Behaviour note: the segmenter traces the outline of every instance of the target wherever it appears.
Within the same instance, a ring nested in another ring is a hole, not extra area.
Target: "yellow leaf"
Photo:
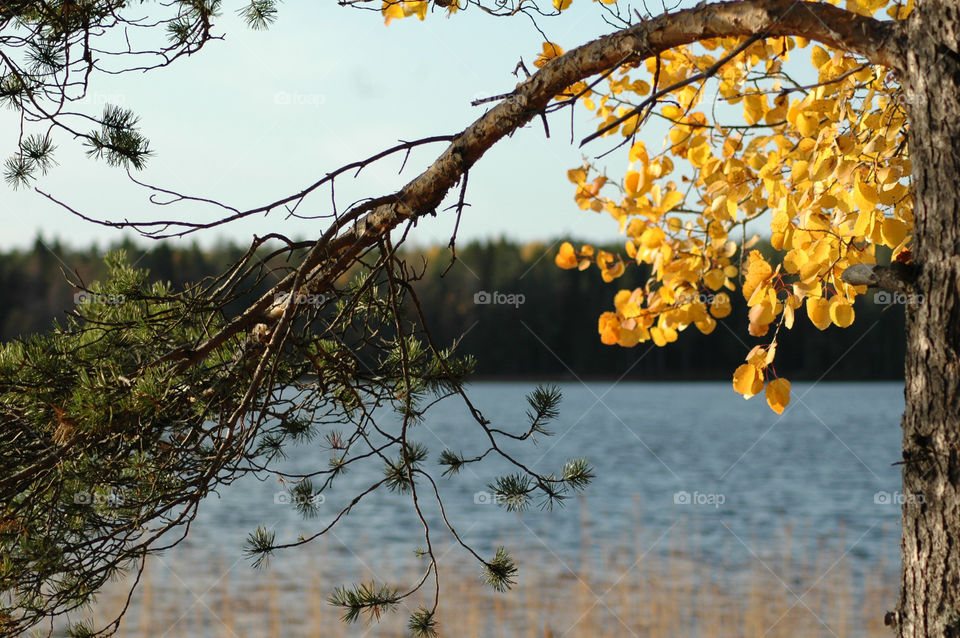
[[[795,310],[791,305],[787,304],[784,308],[783,313],[784,320],[784,324],[787,329],[792,329],[794,324]]]
[[[722,270],[714,269],[704,275],[703,280],[708,287],[713,290],[719,290],[723,285],[726,278]]]
[[[827,300],[822,298],[807,298],[806,305],[807,314],[812,323],[820,330],[824,330],[831,324],[831,319],[828,308],[829,304]]]
[[[614,305],[617,311],[620,312],[630,299],[632,293],[630,290],[622,289],[615,294],[614,301]]]
[[[756,124],[763,116],[766,109],[766,96],[762,94],[750,94],[745,97],[744,102],[744,114],[745,120],[748,125]]]
[[[809,162],[801,160],[793,164],[791,172],[791,179],[795,184],[807,177],[809,166]]]
[[[907,233],[907,226],[903,221],[893,218],[885,218],[882,223],[881,231],[884,242],[884,244],[891,248],[897,247],[904,239]]]
[[[664,347],[668,343],[676,341],[678,337],[677,331],[672,328],[660,326],[655,326],[650,328],[649,332],[655,344],[660,347]]]
[[[855,236],[858,237],[870,236],[872,233],[874,228],[876,216],[874,213],[874,209],[872,208],[862,209],[858,212],[856,222],[855,220],[853,231]]]
[[[791,385],[789,381],[782,378],[778,378],[767,384],[765,393],[768,404],[772,410],[778,414],[782,414],[785,408],[790,403],[790,395]]]
[[[804,137],[813,137],[818,134],[820,127],[820,121],[818,115],[807,113],[802,113],[797,117],[796,122],[797,128]]]
[[[563,242],[555,258],[555,262],[558,267],[565,269],[572,269],[578,267],[578,260],[573,247],[569,242]]]
[[[684,198],[683,193],[677,190],[673,190],[667,192],[663,197],[659,207],[662,212],[668,212],[682,202]]]
[[[702,334],[707,335],[711,334],[715,329],[717,324],[715,319],[707,314],[701,319],[696,321],[695,324]]]
[[[766,348],[758,345],[751,349],[745,358],[748,363],[757,367],[757,368],[762,370],[767,364],[767,356],[768,352]]]
[[[651,249],[658,247],[662,243],[665,238],[665,233],[661,228],[653,226],[646,229],[641,235],[639,239],[641,244],[644,248]]]
[[[721,319],[726,317],[731,314],[732,309],[730,297],[725,293],[719,293],[714,298],[710,306],[710,313],[716,318]]]
[[[826,50],[819,46],[817,46],[812,49],[811,58],[813,63],[816,68],[820,69],[828,63],[830,62],[831,58],[830,54]]]
[[[620,335],[620,323],[615,313],[609,312],[605,312],[600,317],[598,323],[598,331],[601,336],[601,341],[606,345],[615,345],[619,341]]]
[[[406,16],[402,2],[385,0],[381,12],[385,19],[385,24],[389,25],[392,20],[403,18]]]
[[[733,386],[735,391],[741,394],[747,399],[759,393],[763,388],[763,383],[762,372],[756,367],[750,364],[742,364],[735,372],[733,378]]]
[[[831,321],[839,327],[844,328],[848,327],[853,323],[855,316],[853,305],[838,297],[833,297],[829,304],[829,316]]]
[[[631,163],[637,162],[638,160],[645,164],[649,163],[649,157],[644,142],[641,140],[633,144],[630,149],[628,158]]]
[[[551,60],[562,55],[563,55],[563,49],[554,43],[548,42],[544,42],[542,45],[542,51],[534,62],[534,66],[540,68],[546,65]]]
[[[787,273],[795,274],[800,271],[801,267],[808,263],[809,257],[805,251],[798,249],[793,249],[784,257],[783,262],[784,271],[785,269]]]
[[[679,107],[673,104],[668,104],[663,107],[662,112],[663,116],[668,119],[676,121],[683,117],[683,110]]]
[[[560,11],[566,10],[571,4],[573,0],[553,0],[553,4],[554,8]]]
[[[873,211],[878,201],[878,195],[876,190],[872,185],[864,183],[858,178],[854,185],[853,195],[855,203],[860,211]]]

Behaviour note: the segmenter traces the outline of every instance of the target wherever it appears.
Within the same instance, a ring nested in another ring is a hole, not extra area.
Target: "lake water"
[[[800,562],[809,550],[828,543],[856,574],[887,563],[894,579],[899,561],[899,500],[900,418],[904,407],[901,383],[794,383],[792,403],[781,417],[770,411],[761,395],[747,402],[726,383],[562,383],[561,416],[551,425],[554,436],[507,447],[521,461],[540,472],[558,471],[567,458],[586,456],[597,474],[585,495],[551,511],[509,513],[488,502],[486,484],[511,468],[494,456],[453,478],[438,479],[448,517],[462,536],[486,556],[502,541],[515,550],[522,570],[524,549],[537,549],[553,557],[552,566],[560,572],[582,564],[586,537],[593,545],[639,547],[642,552],[664,550],[666,537],[676,529],[684,529],[685,552],[701,561],[725,567],[733,583],[740,567],[780,554],[787,542]],[[226,564],[249,571],[241,550],[246,535],[260,524],[275,530],[278,543],[318,530],[357,494],[381,476],[381,463],[373,462],[345,474],[326,497],[317,519],[303,521],[290,505],[275,503],[282,488],[275,479],[243,478],[203,505],[188,538],[163,560]],[[383,491],[364,499],[334,528],[324,543],[324,571],[334,583],[362,569],[375,573],[377,564],[411,559],[415,547],[423,545],[422,528],[406,496]],[[446,446],[469,456],[483,451],[484,437],[456,397],[434,407],[412,437],[431,448],[431,463]],[[534,384],[483,382],[470,385],[471,399],[495,427],[520,432],[524,427],[525,396]],[[305,472],[325,467],[328,455],[317,442],[291,449],[282,469]],[[279,551],[271,563],[272,570],[295,574],[316,546]],[[424,506],[437,544],[443,548],[447,540],[435,506]],[[466,560],[462,551],[454,549],[443,560]]]

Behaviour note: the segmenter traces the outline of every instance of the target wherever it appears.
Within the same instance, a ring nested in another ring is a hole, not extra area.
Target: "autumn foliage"
[[[604,137],[618,133],[631,144],[623,177],[612,178],[590,163],[567,172],[580,208],[610,215],[626,238],[623,257],[564,242],[555,258],[558,267],[585,269],[595,264],[605,282],[618,278],[629,264],[647,264],[651,274],[644,287],[616,292],[613,310],[599,316],[600,341],[627,347],[648,341],[664,347],[691,325],[708,335],[731,310],[730,295],[739,290],[750,309],[748,333],[767,342],[752,349],[732,377],[735,390],[748,398],[764,391],[770,407],[780,414],[789,402],[790,382],[775,375],[775,352],[782,328],[791,329],[800,310],[819,329],[848,327],[855,321],[854,300],[867,288],[845,284],[840,277],[849,265],[876,263],[876,246],[886,246],[901,260],[908,258],[913,222],[904,109],[899,88],[885,68],[870,65],[843,51],[810,45],[800,38],[783,37],[748,42],[744,39],[713,40],[673,49],[638,66],[623,66],[606,80],[605,90],[585,90],[580,103],[595,114]],[[669,128],[661,150],[652,153],[643,140],[634,140],[639,128],[659,121]],[[782,255],[775,261],[750,248],[757,237],[746,237],[759,223],[768,224],[772,244]],[[790,57],[809,56],[816,74],[805,83],[794,77]],[[889,3],[881,1],[859,0],[846,8],[871,16]],[[633,76],[657,77],[656,87],[676,87],[637,110],[654,89],[649,82]],[[886,8],[891,18],[904,19],[913,3]],[[691,80],[726,56],[731,57],[709,78]]]
[[[780,414],[790,400],[790,382],[777,377],[774,367],[777,342],[803,313],[819,329],[849,327],[855,321],[854,301],[867,287],[848,285],[840,277],[850,265],[877,263],[876,246],[887,246],[900,261],[908,260],[914,222],[902,92],[890,71],[844,51],[810,43],[799,37],[764,38],[761,33],[751,38],[714,39],[677,47],[641,61],[629,61],[596,82],[572,85],[557,101],[575,99],[598,120],[595,137],[620,136],[628,150],[625,164],[611,174],[591,160],[567,172],[579,208],[611,216],[625,240],[622,255],[564,242],[554,258],[560,268],[585,270],[595,265],[605,283],[614,281],[631,265],[644,265],[651,273],[644,286],[615,293],[612,310],[600,314],[597,328],[603,344],[630,347],[649,341],[665,347],[691,326],[708,335],[732,311],[732,295],[741,294],[749,307],[749,336],[762,339],[733,374],[733,388],[747,398],[764,392],[771,408]],[[846,0],[846,9],[864,15],[902,20],[912,11],[914,1]],[[428,2],[384,0],[384,19],[426,15]],[[776,258],[752,250],[760,224],[767,225]],[[564,53],[560,43],[544,42],[534,64],[541,68]],[[664,127],[668,131],[658,151],[638,136]],[[555,11],[567,11],[572,0],[552,0]],[[457,4],[444,4],[452,14]]]

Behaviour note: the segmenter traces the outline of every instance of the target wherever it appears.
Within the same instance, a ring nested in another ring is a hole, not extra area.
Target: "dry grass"
[[[481,581],[473,564],[458,563],[463,557],[455,551],[446,556],[441,574],[442,594],[439,616],[441,635],[500,638],[623,637],[675,638],[679,636],[757,638],[832,636],[839,638],[889,635],[882,622],[884,611],[895,606],[897,582],[886,565],[876,565],[869,573],[853,574],[840,545],[820,544],[811,556],[797,556],[799,544],[789,529],[777,554],[754,559],[747,565],[708,565],[687,550],[688,532],[675,529],[657,551],[600,547],[586,539],[574,574],[543,550],[518,553],[522,577],[510,594],[493,594]],[[190,637],[403,636],[407,615],[424,599],[418,599],[375,624],[344,625],[325,598],[336,584],[323,580],[324,555],[315,553],[294,569],[271,569],[253,574],[243,560],[231,569],[224,561],[204,565],[167,558],[152,562],[120,630],[121,636]],[[379,565],[378,579],[408,584],[414,576],[412,566]],[[120,586],[102,595],[94,616],[103,620],[122,603]],[[372,577],[369,568],[359,578]]]

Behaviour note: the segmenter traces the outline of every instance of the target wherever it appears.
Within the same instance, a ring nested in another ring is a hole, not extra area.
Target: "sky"
[[[156,154],[137,178],[157,186],[243,208],[255,207],[293,193],[338,167],[376,153],[400,141],[461,131],[488,106],[470,106],[474,99],[511,91],[518,80],[511,74],[521,57],[530,69],[544,39],[527,17],[495,18],[473,9],[448,17],[437,11],[422,22],[410,17],[385,27],[379,13],[342,7],[328,1],[281,4],[277,22],[267,31],[251,31],[235,14],[242,3],[227,3],[217,24],[226,39],[208,43],[199,54],[152,72],[94,76],[84,109],[97,114],[107,102],[135,110]],[[616,224],[608,216],[578,209],[565,171],[583,164],[584,154],[570,140],[570,111],[552,115],[549,140],[538,120],[497,145],[469,172],[468,208],[459,225],[458,240],[505,236],[523,241],[570,237],[593,241],[618,241]],[[56,137],[58,166],[36,185],[84,214],[105,219],[216,219],[221,212],[209,206],[151,204],[148,191],[131,183],[122,170],[85,157],[81,144],[62,135]],[[0,249],[29,246],[38,235],[75,246],[106,245],[124,237],[123,232],[82,221],[36,192],[0,186],[0,211],[5,217]],[[393,192],[429,165],[445,146],[437,143],[412,153],[400,175],[401,156],[364,170],[358,177],[336,180],[339,205]],[[324,221],[288,219],[277,211],[189,237],[207,245],[226,238],[245,244],[255,235],[278,231],[290,237],[312,238],[323,232]],[[600,5],[582,0],[558,17],[540,19],[539,26],[553,42],[569,49],[615,29],[603,21]],[[420,222],[410,241],[420,245],[449,241],[456,217],[450,211]],[[19,125],[15,112],[0,112],[0,152],[13,153]],[[308,199],[300,214],[329,214],[329,190]],[[579,106],[574,127],[576,141],[596,128]],[[627,162],[623,153],[602,160],[613,174],[623,174]],[[613,142],[601,139],[584,149],[595,155],[608,151]],[[649,139],[663,139],[663,129],[646,131]]]

